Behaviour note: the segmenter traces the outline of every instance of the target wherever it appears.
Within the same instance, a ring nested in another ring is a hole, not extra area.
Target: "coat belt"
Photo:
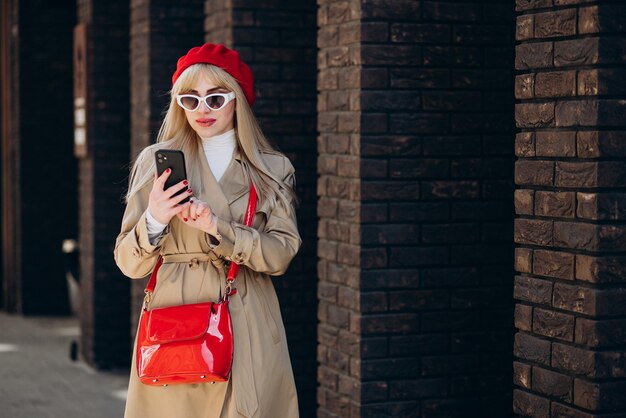
[[[210,261],[214,266],[224,268],[226,265],[226,261],[213,252],[211,251],[208,253],[184,253],[166,254],[162,255],[163,263],[188,263],[191,268],[197,267],[200,262]]]

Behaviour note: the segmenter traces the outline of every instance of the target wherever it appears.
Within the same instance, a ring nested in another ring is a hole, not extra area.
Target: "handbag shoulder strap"
[[[251,183],[249,198],[246,211],[244,218],[244,226],[252,226],[252,223],[256,209],[258,198],[256,189],[253,183]],[[149,281],[145,289],[146,296],[150,294],[155,290],[157,272],[163,262],[163,258],[160,255],[150,277]],[[232,284],[237,276],[240,266],[234,262],[231,262],[227,276],[227,283]]]
[[[253,183],[251,183],[249,198],[246,212],[244,218],[244,226],[252,226],[253,219],[255,214],[257,203],[257,192],[255,187]],[[231,284],[235,279],[237,277],[240,265],[234,262],[231,262],[227,276],[227,283]]]

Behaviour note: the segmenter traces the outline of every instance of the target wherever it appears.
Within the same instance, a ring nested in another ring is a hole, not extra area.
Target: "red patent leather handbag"
[[[237,292],[232,287],[240,266],[232,262],[227,275],[227,285],[223,299],[217,303],[209,302],[149,309],[149,302],[156,283],[156,277],[163,260],[159,257],[145,290],[146,296],[138,330],[136,354],[136,365],[140,381],[146,385],[165,386],[172,384],[213,382],[228,380],[232,364],[233,350],[233,342],[232,325],[228,307],[230,296]],[[250,195],[244,221],[245,226],[251,226],[256,209],[257,197],[256,189],[251,185]]]

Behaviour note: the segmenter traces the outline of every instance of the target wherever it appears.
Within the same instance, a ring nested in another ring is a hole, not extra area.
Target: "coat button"
[[[192,258],[194,259],[191,259],[188,265],[190,269],[194,270],[198,268],[199,266],[199,262],[197,258]]]
[[[141,257],[141,253],[139,249],[137,247],[133,247],[132,250],[132,255],[137,258]]]

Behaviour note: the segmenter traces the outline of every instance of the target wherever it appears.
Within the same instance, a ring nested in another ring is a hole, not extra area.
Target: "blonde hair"
[[[154,156],[157,149],[178,149],[184,152],[188,180],[193,190],[202,190],[201,159],[201,139],[188,123],[183,109],[176,104],[176,95],[192,89],[200,77],[205,77],[218,87],[234,92],[236,97],[234,120],[235,135],[244,171],[257,189],[259,200],[259,207],[266,199],[273,208],[279,201],[287,207],[292,200],[295,204],[296,198],[292,187],[270,171],[263,154],[268,153],[278,154],[263,134],[239,84],[230,74],[218,67],[208,64],[194,64],[186,69],[177,80],[170,92],[171,99],[155,143],[146,147],[138,156],[131,170],[126,202],[137,192],[153,179],[156,168]]]

